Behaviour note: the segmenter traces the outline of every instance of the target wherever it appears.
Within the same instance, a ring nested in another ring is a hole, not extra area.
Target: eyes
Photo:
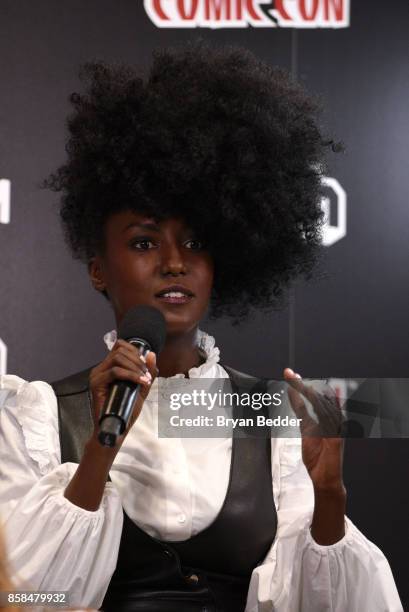
[[[131,247],[137,250],[141,250],[145,251],[153,249],[158,248],[158,244],[150,238],[146,237],[139,237],[134,239],[130,243]],[[190,250],[194,250],[197,251],[205,249],[203,242],[196,239],[191,239],[184,242],[184,246]]]

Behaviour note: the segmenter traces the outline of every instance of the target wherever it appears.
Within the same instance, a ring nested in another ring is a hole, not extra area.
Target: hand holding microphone
[[[92,369],[90,376],[90,388],[94,421],[94,432],[85,447],[83,456],[75,473],[64,491],[64,496],[75,505],[90,511],[96,511],[100,505],[109,473],[116,454],[133,424],[140,414],[144,402],[152,385],[146,377],[149,371],[152,382],[157,375],[156,356],[162,349],[166,335],[166,325],[163,315],[155,308],[147,306],[138,306],[129,310],[121,323],[118,334],[119,339],[107,357],[99,365]]]
[[[96,435],[103,446],[114,447],[122,441],[139,415],[152,383],[158,373],[156,365],[156,356],[163,347],[166,334],[165,319],[158,309],[148,306],[140,305],[129,310],[121,323],[118,333],[118,339],[111,351],[104,361],[91,371],[90,383]]]

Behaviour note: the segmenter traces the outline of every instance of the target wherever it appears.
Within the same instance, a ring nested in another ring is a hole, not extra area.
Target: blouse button
[[[186,520],[186,515],[182,513],[178,517],[178,522],[180,523],[184,523]]]

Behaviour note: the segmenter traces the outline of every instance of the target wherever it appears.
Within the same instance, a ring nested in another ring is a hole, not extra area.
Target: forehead
[[[170,230],[177,231],[189,228],[185,220],[179,216],[175,216],[164,218],[156,218],[142,212],[137,212],[130,210],[126,210],[115,213],[108,218],[106,224],[106,230],[107,234],[122,233],[135,228],[146,229],[154,231],[163,231]]]

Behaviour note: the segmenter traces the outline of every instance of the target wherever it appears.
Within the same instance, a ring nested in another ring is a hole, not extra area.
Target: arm
[[[314,489],[314,508],[311,527],[311,534],[316,543],[327,546],[334,544],[343,538],[345,534],[346,487],[340,487],[340,489],[331,491]]]
[[[92,436],[86,445],[83,457],[73,477],[64,492],[64,496],[74,504],[87,510],[94,511],[98,509],[101,502],[110,468],[130,429],[140,414],[144,402],[149,392],[150,386],[158,372],[156,365],[156,355],[152,351],[147,355],[146,360],[140,356],[136,347],[123,340],[118,340],[106,358],[90,373],[90,387],[95,428]],[[128,380],[142,385],[127,429],[117,440],[117,445],[113,448],[103,447],[98,440],[98,424],[99,416],[110,392],[110,385],[116,380]]]
[[[348,612],[361,612],[366,609],[375,612],[403,612],[390,567],[382,552],[359,531],[349,519],[345,516],[345,535],[334,544],[326,546],[316,543],[310,532],[314,510],[314,488],[302,459],[301,439],[272,439],[272,471],[274,495],[277,510],[278,524],[275,541],[262,564],[253,570],[250,583],[246,612]]]
[[[18,587],[39,590],[69,590],[72,604],[96,607],[100,604],[115,568],[122,528],[122,508],[120,498],[111,482],[106,485],[101,505],[97,511],[91,512],[74,505],[62,495],[78,466],[73,463],[60,464],[58,433],[57,402],[51,387],[43,382],[29,383],[15,376],[3,376],[0,381],[0,517],[4,530],[8,554],[13,572],[12,580]]]
[[[134,414],[128,429],[115,449],[107,449],[97,442],[95,433],[88,442],[80,465],[72,463],[60,464],[57,406],[55,395],[50,387],[44,383],[28,383],[16,377],[6,376],[1,379],[0,390],[0,490],[1,518],[4,522],[10,559],[18,577],[31,588],[47,590],[66,590],[70,592],[72,605],[87,605],[98,607],[101,603],[116,565],[123,519],[121,502],[113,484],[106,482],[109,469],[127,433],[140,412],[147,391],[135,405]],[[115,378],[130,378],[129,373],[118,364],[122,357],[114,351],[100,366],[94,369],[91,383],[96,422],[111,380]],[[152,352],[150,362],[152,368],[156,358]]]
[[[304,384],[300,376],[288,368],[283,372],[289,384],[288,395],[293,410],[301,420],[300,433],[302,440],[302,459],[311,480],[314,491],[314,508],[311,527],[311,534],[316,543],[327,546],[334,544],[345,536],[344,520],[346,504],[346,491],[343,481],[343,462],[344,440],[339,437],[342,425],[342,415],[339,402],[331,388],[327,386],[320,393],[312,386]],[[305,400],[309,400],[315,414],[316,420],[311,417],[306,407]]]

